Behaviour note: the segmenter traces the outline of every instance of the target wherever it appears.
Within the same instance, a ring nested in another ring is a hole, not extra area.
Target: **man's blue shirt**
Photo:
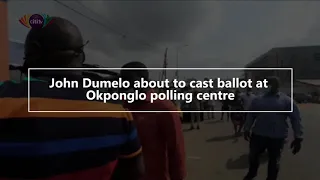
[[[252,113],[248,113],[246,121],[244,126],[244,130],[247,131],[252,130],[253,133],[259,135],[272,138],[286,138],[288,135],[288,129],[289,127],[287,119],[289,118],[296,138],[302,138],[303,132],[303,128],[301,123],[301,119],[299,110],[297,106],[290,97],[282,93],[276,93],[278,94],[271,95],[267,94],[256,97],[252,102],[249,111],[291,111],[291,103],[293,103],[293,112],[270,112]]]

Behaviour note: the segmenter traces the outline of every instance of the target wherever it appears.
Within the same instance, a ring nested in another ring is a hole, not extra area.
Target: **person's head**
[[[80,31],[76,25],[69,21],[63,18],[57,17],[52,17],[51,23],[43,28],[32,28],[29,32],[26,38],[25,43],[24,54],[25,56],[24,69],[31,68],[71,68],[82,67],[85,59],[85,55],[83,50],[84,44],[82,36]]]
[[[280,85],[280,81],[278,77],[274,76],[269,77],[267,78],[268,84],[267,82],[268,88],[269,93],[273,94],[278,93]]]
[[[134,61],[135,62],[130,62],[122,66],[122,68],[120,72],[121,76],[123,79],[128,81],[132,84],[135,82],[133,81],[139,80],[142,78],[147,81],[149,80],[149,73],[146,66],[143,63]],[[142,68],[140,69],[128,69],[126,68]]]
[[[237,88],[234,92],[235,98],[236,99],[240,98],[240,90],[238,89]]]

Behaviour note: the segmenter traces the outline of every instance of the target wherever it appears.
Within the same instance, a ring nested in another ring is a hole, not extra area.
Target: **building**
[[[300,87],[304,84],[306,85],[306,83],[298,83],[298,81],[313,80],[320,79],[320,46],[300,46],[298,47],[286,47],[274,48],[265,53],[246,65],[247,68],[280,68],[278,67],[287,68],[293,68],[293,83]],[[285,71],[273,70],[263,71],[261,70],[255,71],[245,71],[245,77],[254,80],[265,78],[265,77],[274,75],[279,77],[281,79],[283,91],[290,92],[291,75],[290,71],[284,70]],[[306,89],[311,89],[310,87]]]
[[[304,79],[300,79],[302,80],[296,80],[294,84],[294,91],[297,93],[306,93],[306,92],[314,94],[314,93],[318,95],[319,94],[320,96],[320,79],[314,79],[310,80]]]
[[[24,56],[24,45],[22,42],[14,41],[10,40],[9,45],[9,63],[13,65],[22,65]],[[22,76],[21,77],[21,72],[18,70],[10,70],[10,79],[17,81],[19,81],[20,80]]]
[[[270,50],[245,66],[249,68],[258,67],[262,68],[267,67],[285,67],[294,69],[294,79],[320,79],[320,46],[302,46],[300,47],[290,47],[274,48]],[[246,75],[247,77],[252,76],[259,76],[254,72],[247,72]],[[284,80],[288,79],[287,77],[287,73],[279,73],[281,74],[280,78]],[[259,72],[260,75],[265,74],[276,73],[271,71],[267,72]]]

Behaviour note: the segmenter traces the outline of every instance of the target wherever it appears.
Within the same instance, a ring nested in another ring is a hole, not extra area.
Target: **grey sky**
[[[10,38],[19,41],[23,41],[28,29],[21,25],[17,20],[25,14],[45,13],[51,16],[59,16],[64,17],[72,21],[80,27],[85,38],[90,40],[87,51],[89,63],[99,64],[110,67],[118,67],[129,61],[141,61],[150,67],[161,67],[163,63],[163,56],[165,47],[169,47],[169,67],[176,67],[176,52],[175,47],[185,44],[190,46],[180,49],[179,67],[242,67],[256,57],[274,47],[283,46],[317,45],[320,41],[320,13],[318,9],[320,2],[312,1],[283,1],[279,2],[271,1],[243,1],[239,2],[231,1],[179,1],[151,2],[141,1],[137,2],[83,1],[84,5],[104,17],[103,19],[74,1],[62,1],[68,5],[99,21],[109,25],[122,34],[127,34],[126,38],[105,29],[95,23],[85,19],[77,14],[53,1],[9,1],[9,18]],[[220,76],[234,75],[232,73],[218,71]],[[188,72],[181,72],[181,76],[188,76]],[[151,47],[145,46],[146,42],[150,43]]]

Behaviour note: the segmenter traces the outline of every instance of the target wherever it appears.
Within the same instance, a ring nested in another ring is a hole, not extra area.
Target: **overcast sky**
[[[63,3],[104,24],[111,28],[106,28],[85,18],[54,1],[46,0],[38,1],[18,1],[10,0],[9,5],[9,19],[10,39],[23,42],[28,30],[17,21],[22,16],[26,14],[45,13],[51,16],[58,16],[67,18],[79,26],[85,39],[91,40],[86,50],[88,55],[88,63],[92,63],[110,67],[121,67],[124,63],[132,61],[142,61],[149,67],[162,67],[165,47],[169,48],[168,60],[170,67],[176,67],[176,47],[187,44],[190,46],[179,49],[179,67],[242,67],[261,54],[274,47],[285,46],[320,45],[320,13],[319,8],[320,2],[312,1],[243,1],[239,2],[233,1],[175,1],[155,2],[139,1],[134,2],[126,1],[119,2],[105,1],[62,1]],[[222,73],[220,70],[219,75],[224,77],[233,73]],[[181,76],[188,76],[189,72],[181,72]]]

